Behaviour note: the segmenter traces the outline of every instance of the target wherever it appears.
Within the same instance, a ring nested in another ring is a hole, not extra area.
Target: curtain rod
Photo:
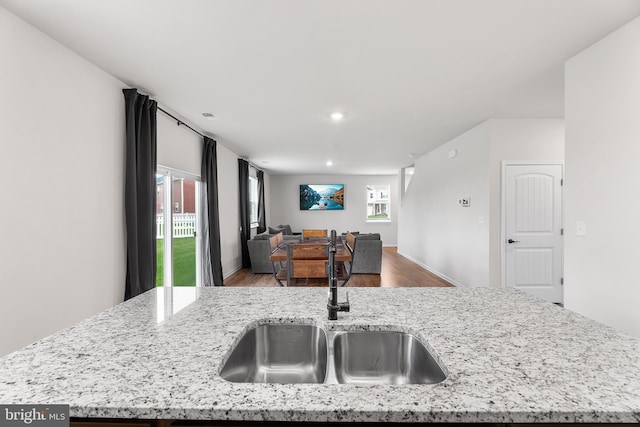
[[[178,126],[182,125],[186,127],[195,133],[199,135],[204,138],[206,136],[205,135],[198,131],[194,129],[190,126],[179,119],[159,106],[157,106],[157,109],[173,119],[176,120]],[[247,159],[245,159],[248,163],[252,167],[257,170],[262,171],[259,167],[254,164]]]
[[[239,157],[243,160],[247,161],[248,165],[259,171],[262,171],[262,169],[244,157]]]
[[[206,136],[193,128],[170,113],[158,106],[157,109],[173,119],[176,120],[178,126],[182,125],[186,127],[195,133],[199,135],[204,138]]]

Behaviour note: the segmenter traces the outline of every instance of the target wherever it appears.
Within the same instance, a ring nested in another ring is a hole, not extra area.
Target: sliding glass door
[[[156,178],[157,208],[156,214],[157,228],[157,286],[200,286],[200,253],[201,249],[200,238],[197,234],[199,222],[199,178],[185,173],[159,167]]]

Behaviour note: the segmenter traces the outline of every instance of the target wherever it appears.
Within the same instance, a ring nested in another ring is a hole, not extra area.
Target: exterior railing
[[[173,224],[173,238],[179,238],[194,237],[196,230],[196,214],[190,213],[184,214],[172,214]],[[165,235],[165,227],[163,215],[156,215],[156,239],[163,239]]]

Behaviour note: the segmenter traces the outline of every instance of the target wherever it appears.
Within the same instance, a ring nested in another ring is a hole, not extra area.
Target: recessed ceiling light
[[[204,118],[210,119],[214,119],[215,118],[214,114],[213,114],[209,112],[203,112],[202,115]]]
[[[326,166],[332,166],[333,164],[334,163],[330,160],[326,162]]]
[[[343,119],[344,117],[344,113],[340,112],[332,112],[330,116],[333,121],[339,121]]]

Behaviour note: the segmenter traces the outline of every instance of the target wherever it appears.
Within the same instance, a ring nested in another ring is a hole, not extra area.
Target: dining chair
[[[327,239],[328,235],[328,230],[326,229],[303,229],[302,234],[303,232],[303,240],[320,239]]]
[[[310,243],[289,244],[287,258],[287,286],[294,286],[298,281],[298,279],[305,279],[303,284],[308,284],[310,279],[329,279],[329,245],[325,243],[320,243],[316,244]],[[338,264],[336,276],[339,282],[342,280],[345,284],[348,279],[346,272],[342,263]]]
[[[275,279],[280,286],[286,286],[283,284],[283,280],[287,280],[287,275],[286,264],[281,261],[272,262],[273,274]],[[272,236],[269,239],[270,250],[272,254],[279,249],[283,242],[282,232]]]

